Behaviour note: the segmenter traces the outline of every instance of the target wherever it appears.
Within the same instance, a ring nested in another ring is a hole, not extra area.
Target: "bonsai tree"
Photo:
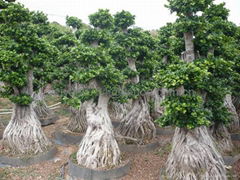
[[[118,43],[117,36],[118,32],[127,32],[128,27],[132,26],[135,22],[135,16],[134,16],[129,12],[124,10],[114,15],[114,25],[113,32],[116,36],[115,37],[114,45],[112,45],[116,48],[112,48],[110,52],[117,64],[116,64],[119,69],[126,71],[125,74],[127,75],[128,66],[126,53],[126,49]],[[127,114],[132,108],[132,102],[130,98],[126,101],[128,102],[120,103],[116,101],[110,102],[109,108],[110,112],[110,117],[114,120],[118,122],[120,122]],[[122,91],[124,91],[124,85],[121,90]]]
[[[74,108],[75,103],[72,107],[70,104],[70,109],[71,115],[69,123],[67,127],[70,131],[75,132],[81,132],[79,133],[85,132],[87,128],[86,111],[86,103],[81,104],[81,106],[77,106],[77,108]],[[82,34],[84,30],[81,28],[83,28],[83,24],[81,20],[76,17],[69,17],[67,16],[66,20],[66,24],[70,27],[75,34],[76,38],[81,38],[81,34]],[[71,93],[77,92],[84,88],[85,86],[80,84],[76,82],[72,82],[72,81],[73,80],[69,79],[70,85],[71,83],[71,87],[70,89]],[[72,62],[70,59],[68,66],[73,68],[77,67],[75,63],[70,63]],[[70,76],[72,74],[69,74],[68,79]],[[75,71],[70,71],[73,72]]]
[[[79,38],[80,40],[80,37],[84,30],[89,28],[89,25],[86,24],[82,22],[82,20],[76,17],[72,16],[67,16],[66,19],[66,25],[71,28],[71,29],[74,33],[78,40]]]
[[[5,149],[9,148],[12,151],[19,153],[38,153],[46,150],[50,144],[50,142],[45,135],[41,128],[41,125],[33,109],[32,100],[33,102],[33,83],[34,79],[33,75],[34,69],[43,66],[45,60],[54,55],[54,48],[43,38],[39,37],[37,32],[38,24],[33,24],[33,17],[30,11],[19,4],[8,4],[7,8],[0,11],[0,20],[1,24],[0,29],[1,38],[0,43],[0,81],[4,82],[4,87],[1,93],[2,96],[8,98],[14,103],[14,107],[12,117],[3,134],[3,144]]]
[[[83,25],[82,21],[80,21],[82,20],[78,18],[73,16],[67,16],[66,18],[66,22],[67,26],[71,27],[73,30],[77,30],[81,28]]]
[[[212,113],[208,109],[204,108],[204,95],[201,91],[202,86],[211,74],[208,70],[208,65],[202,62],[196,61],[196,51],[194,41],[194,33],[196,33],[199,26],[199,19],[198,12],[202,12],[212,4],[211,0],[196,1],[196,0],[181,1],[177,0],[168,0],[168,4],[167,6],[172,12],[176,12],[178,17],[177,22],[177,30],[183,33],[185,45],[185,52],[181,54],[183,61],[179,60],[179,63],[169,64],[166,70],[160,70],[155,77],[167,88],[172,88],[176,90],[175,94],[168,96],[164,102],[165,110],[163,117],[159,119],[159,123],[164,126],[169,125],[173,125],[177,126],[173,138],[172,149],[167,161],[166,168],[166,172],[167,178],[174,179],[210,179],[208,178],[226,179],[226,172],[223,160],[221,156],[218,152],[213,141],[208,132],[207,128],[205,127],[211,124],[210,118]]]
[[[115,38],[119,45],[123,47],[126,51],[125,56],[125,61],[127,62],[127,66],[124,71],[127,76],[128,76],[130,81],[126,84],[125,89],[128,98],[133,100],[132,104],[132,108],[121,121],[119,127],[119,131],[123,136],[127,136],[133,138],[139,139],[143,142],[150,140],[155,136],[155,127],[152,120],[148,106],[148,102],[145,93],[151,91],[156,86],[151,77],[155,66],[157,62],[156,57],[154,51],[156,47],[156,42],[149,32],[145,32],[138,28],[133,29],[127,28],[134,23],[134,16],[129,13],[130,12],[122,11],[115,14],[115,25],[117,30],[117,34]]]
[[[40,67],[36,67],[33,72],[34,76],[34,86],[33,88],[35,92],[34,91],[33,97],[34,101],[33,102],[33,107],[36,114],[42,125],[47,125],[50,123],[54,123],[57,118],[53,111],[48,107],[44,99],[44,89],[47,85],[51,83],[53,70],[54,70],[54,62],[57,58],[49,57],[47,61],[45,59],[45,63]],[[50,42],[52,41],[50,37],[49,37],[53,32],[54,29],[51,27],[46,15],[41,12],[33,12],[32,15],[33,23],[37,25],[36,29],[37,31],[38,37],[43,38]],[[56,56],[58,56],[57,53]]]
[[[235,63],[234,70],[236,73],[234,78],[234,82],[235,82],[233,86],[232,94],[233,96],[233,101],[234,105],[236,108],[238,115],[239,121],[240,119],[240,96],[239,92],[240,92],[239,88],[240,80],[240,73],[239,75],[240,69],[240,60],[239,56],[235,56]],[[237,54],[239,54],[240,48],[240,28],[238,25],[236,32],[234,36],[235,41],[236,39],[236,44],[235,49],[237,50]]]
[[[70,106],[70,111],[71,113],[70,120],[67,126],[67,129],[73,132],[77,132],[82,133],[86,131],[87,127],[86,114],[86,109],[82,103],[80,107],[79,100],[73,97],[75,93],[82,89],[82,85],[73,81],[70,77],[72,76],[74,72],[80,68],[79,63],[72,58],[71,54],[71,50],[80,44],[74,33],[66,28],[65,31],[59,30],[60,34],[53,40],[53,44],[58,48],[61,53],[59,59],[56,63],[56,67],[58,67],[54,73],[53,77],[54,81],[53,82],[53,86],[56,91],[61,98],[63,104]]]
[[[177,63],[179,59],[179,54],[184,51],[184,42],[180,32],[179,34],[176,30],[176,23],[167,23],[167,25],[160,28],[157,33],[158,46],[157,49],[158,55],[164,58],[160,59],[159,60],[159,65],[156,69],[157,72],[157,70],[166,69],[167,65],[173,63]],[[162,87],[161,82],[155,90],[154,88],[153,99],[154,104],[153,109],[153,115],[152,115],[154,120],[160,118],[164,111],[164,107],[161,104],[166,97],[171,91],[164,87]]]
[[[108,103],[110,99],[123,83],[125,79],[125,77],[120,70],[115,67],[115,62],[109,53],[111,47],[111,35],[110,31],[114,20],[108,10],[99,9],[99,11],[89,16],[90,24],[94,27],[85,31],[82,35],[81,40],[84,44],[81,44],[71,50],[70,54],[73,60],[79,64],[78,69],[71,77],[72,80],[80,84],[85,84],[87,88],[84,88],[78,92],[75,96],[77,100],[80,100],[82,106],[85,101],[87,105],[86,110],[87,123],[88,125],[87,130],[79,146],[79,149],[77,153],[77,160],[79,164],[89,168],[104,168],[116,166],[120,163],[120,151],[116,141],[111,121],[108,111]]]
[[[214,139],[218,147],[219,151],[224,152],[232,150],[232,144],[231,137],[226,127],[231,121],[231,117],[233,118],[233,127],[239,127],[239,122],[235,107],[232,102],[231,95],[232,88],[234,80],[234,73],[233,68],[235,65],[235,55],[237,55],[235,45],[235,41],[233,37],[236,31],[236,26],[232,23],[227,20],[229,12],[224,6],[225,4],[223,3],[218,5],[212,4],[203,12],[201,25],[198,30],[196,34],[196,43],[201,55],[203,61],[208,64],[211,75],[206,83],[204,90],[205,96],[205,107],[212,111],[212,116],[211,121],[213,122],[213,126],[211,128]],[[232,114],[230,117],[228,110]]]

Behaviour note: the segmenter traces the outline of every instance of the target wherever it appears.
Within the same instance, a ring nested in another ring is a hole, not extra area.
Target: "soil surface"
[[[60,180],[67,179],[66,168],[64,168],[67,164],[70,155],[78,150],[78,145],[57,146],[58,152],[55,158],[49,161],[27,167],[16,168],[10,167],[0,167],[0,180]],[[163,167],[167,159],[168,154],[171,149],[171,136],[162,136],[157,139],[162,145],[153,152],[141,153],[125,153],[127,158],[131,159],[131,167],[130,171],[128,175],[119,180],[158,180],[159,178],[160,169]],[[62,117],[55,124],[44,127],[43,128],[47,136],[51,139],[52,137],[52,133],[56,131],[60,127],[66,124],[69,119],[66,114],[62,115],[64,113],[59,113],[57,114]],[[234,180],[240,179],[240,160],[232,166],[234,167],[230,167],[229,176]]]

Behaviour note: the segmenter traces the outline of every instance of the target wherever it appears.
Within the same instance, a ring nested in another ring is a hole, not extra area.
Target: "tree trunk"
[[[209,135],[206,127],[202,126],[192,130],[188,130],[181,128],[176,128],[175,133],[173,139],[173,146],[170,154],[168,158],[167,163],[166,172],[169,179],[180,180],[209,180],[211,179],[226,180],[226,173],[223,160],[221,156],[215,148],[211,138]]]
[[[238,115],[238,119],[240,120],[240,97],[235,97],[237,96],[233,97],[232,95],[232,101],[236,110],[236,111]]]
[[[162,116],[164,109],[161,105],[161,101],[162,102],[164,98],[160,96],[160,89],[156,88],[152,91],[152,95],[151,99],[153,102],[153,108],[151,112],[151,117],[155,120]]]
[[[239,129],[239,120],[237,112],[235,106],[233,105],[232,98],[230,94],[228,94],[225,96],[224,103],[225,106],[231,114],[232,119],[231,128],[230,126],[231,130]]]
[[[132,105],[131,101],[126,102],[128,103],[121,104],[116,102],[112,102],[109,107],[109,111],[110,119],[112,120],[119,121],[124,118],[131,109],[131,103]]]
[[[3,140],[4,146],[14,152],[19,153],[27,154],[28,153],[33,153],[38,154],[36,153],[42,152],[46,150],[50,144],[50,142],[45,135],[42,129],[41,130],[41,125],[33,109],[33,108],[32,104],[26,105],[25,106],[21,105],[15,104],[13,111],[13,113],[11,119],[4,132],[3,136]],[[24,89],[19,90],[15,88],[15,95],[18,95],[20,93],[25,93],[31,96],[32,96],[33,92],[33,73],[31,70],[28,74],[28,82],[27,87],[23,88]]]
[[[50,144],[50,143],[41,128],[41,125],[33,109],[32,105],[24,106],[17,105],[15,104],[12,117],[4,132],[3,136],[4,144],[5,145],[12,151],[18,153],[28,154],[31,153],[38,154],[36,153],[42,152],[46,150]]]
[[[193,37],[193,32],[186,32],[185,34],[184,32],[185,46],[185,52],[184,57],[181,57],[187,62],[193,62],[195,58],[194,48]]]
[[[126,115],[126,117],[121,120],[119,127],[119,131],[121,135],[139,139],[143,142],[150,140],[155,137],[156,131],[155,127],[152,121],[148,107],[148,105],[145,97],[139,97],[139,98],[133,101],[133,107],[131,111]]]
[[[222,153],[231,152],[233,148],[233,146],[230,133],[229,134],[228,130],[225,125],[221,123],[222,124],[217,124],[215,123],[210,129],[214,142],[215,143],[218,150],[218,151]]]
[[[87,102],[83,102],[85,103],[82,103],[79,109],[72,107],[70,107],[71,117],[70,115],[70,120],[67,126],[67,130],[68,129],[73,132],[83,133],[86,132],[87,128],[87,121],[86,114]],[[92,87],[90,85],[86,85],[77,83],[72,83],[71,86],[70,90],[74,92],[78,92],[84,89],[84,88],[88,88]]]
[[[78,109],[71,107],[70,110],[71,111],[70,122],[68,124],[67,129],[73,132],[83,133],[86,132],[87,128],[86,110],[86,107],[87,103],[85,102],[82,104],[81,105],[79,109]]]
[[[111,167],[119,165],[120,161],[120,151],[117,143],[115,139],[113,128],[111,121],[108,114],[108,105],[109,97],[105,95],[101,94],[98,100],[98,104],[94,107],[91,102],[88,102],[87,111],[87,117],[88,127],[86,133],[81,142],[79,146],[79,149],[77,153],[77,158],[78,164],[82,165],[89,168],[95,169],[102,168]]]
[[[173,142],[172,149],[167,161],[166,170],[167,175],[169,179],[180,180],[209,180],[211,179],[226,180],[226,172],[223,160],[221,156],[216,149],[212,140],[208,133],[207,128],[204,126],[200,127],[197,127],[192,130],[188,130],[184,128],[176,128],[175,133],[173,138]],[[185,47],[186,51],[182,55],[183,60],[187,62],[193,62],[195,58],[194,50],[193,37],[193,32],[185,32],[184,35],[185,43]],[[185,90],[183,86],[180,86],[177,90],[177,95],[182,96]]]
[[[39,93],[34,93],[33,97],[34,99],[33,104],[33,108],[37,116],[37,117],[43,126],[44,125],[46,124],[46,122],[53,121],[53,123],[56,119],[56,116],[55,116],[53,111],[49,108],[48,108],[46,103],[44,99],[44,95],[42,87],[38,92]]]
[[[136,72],[137,71],[136,67],[136,63],[134,62],[137,62],[133,59],[129,58],[128,61],[128,67],[132,70]],[[137,83],[139,82],[139,76],[138,75],[136,76],[132,78],[131,77],[131,82],[136,84]]]
[[[164,112],[164,108],[165,107],[161,106],[161,103],[163,102],[167,95],[168,91],[168,89],[163,87],[162,88],[158,89],[160,88],[155,88],[153,91],[152,100],[153,98],[154,104],[153,112],[151,112],[151,115],[153,118],[155,120],[161,117]],[[164,56],[162,60],[163,64],[165,64],[165,66],[168,62],[168,56]]]

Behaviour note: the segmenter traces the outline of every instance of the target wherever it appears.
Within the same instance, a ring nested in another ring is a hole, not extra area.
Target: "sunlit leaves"
[[[187,63],[179,61],[181,62],[177,64],[171,64],[166,67],[166,69],[162,69],[157,72],[155,76],[156,81],[164,87],[169,88],[176,88],[182,85],[186,86],[190,85],[196,88],[200,87],[203,82],[207,80],[210,74],[207,67],[203,65],[194,63]]]
[[[203,108],[203,101],[201,97],[199,96],[190,94],[190,95],[187,94],[182,96],[173,95],[166,98],[163,103],[165,110],[163,116],[159,119],[156,121],[162,126],[166,126],[173,125],[182,128],[193,129],[196,127],[203,126],[203,125],[207,126],[211,124],[211,121],[209,120],[211,116],[211,112]]]

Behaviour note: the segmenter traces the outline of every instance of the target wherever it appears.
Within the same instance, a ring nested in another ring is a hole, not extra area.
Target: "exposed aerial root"
[[[168,158],[166,168],[166,172],[168,179],[181,180],[226,180],[226,172],[223,160],[221,156],[217,151],[211,138],[209,135],[206,127],[202,126],[192,130],[188,130],[181,128],[176,128],[175,133],[173,139],[173,144],[171,152]]]
[[[70,108],[71,114],[70,121],[67,127],[68,129],[69,130],[73,132],[83,133],[86,132],[87,127],[86,110],[86,103],[83,103],[80,108],[81,109]]]
[[[38,154],[36,153],[42,152],[46,150],[50,144],[50,142],[45,135],[42,129],[41,130],[41,125],[37,118],[35,113],[31,105],[29,106],[23,106],[15,105],[12,117],[4,132],[3,137],[3,143],[5,147],[10,148],[11,151],[24,154],[31,153]]]
[[[221,123],[222,124],[215,125],[212,127],[211,128],[211,132],[214,142],[215,143],[218,150],[218,151],[222,153],[231,152],[233,148],[233,146],[230,133],[229,134],[228,130],[225,125]]]
[[[141,139],[143,143],[146,140],[150,140],[155,137],[156,131],[156,130],[151,118],[147,103],[144,97],[140,97],[140,98],[134,101],[132,110],[123,118],[119,126],[119,131],[121,135],[139,139]]]
[[[79,146],[79,149],[77,153],[77,158],[78,164],[82,165],[86,167],[94,169],[105,168],[113,167],[119,165],[120,161],[120,151],[117,143],[115,139],[113,128],[111,121],[108,114],[107,103],[109,99],[108,96],[100,95],[98,103],[96,107],[90,104],[87,108],[87,117],[88,127],[86,133],[81,142]]]

